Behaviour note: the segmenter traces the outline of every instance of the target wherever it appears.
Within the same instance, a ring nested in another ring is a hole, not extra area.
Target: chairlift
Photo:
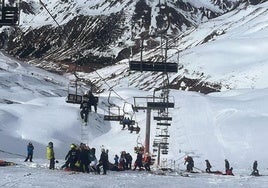
[[[3,26],[17,26],[19,24],[20,10],[19,6],[20,4],[20,0],[13,0],[12,3],[10,1],[4,0],[0,0],[0,27]]]
[[[70,90],[70,86],[68,86],[68,94],[66,98],[66,102],[68,103],[77,104],[81,104],[83,101],[83,95],[79,95],[77,92],[77,84],[75,85],[76,89],[75,93],[71,93]]]
[[[136,126],[131,125],[129,129],[130,131],[131,134],[134,130],[135,131],[137,135],[140,131],[140,126],[139,128],[138,123],[136,123]]]
[[[69,103],[78,104],[82,104],[83,100],[83,95],[79,95],[78,92],[78,82],[79,78],[76,72],[77,70],[78,64],[76,60],[74,71],[73,73],[75,77],[74,88],[75,86],[75,93],[70,93],[70,84],[68,87],[68,95],[66,99],[66,102]]]
[[[165,73],[172,72],[177,73],[178,71],[178,64],[176,63],[161,62],[143,61],[130,61],[129,64],[129,69],[133,71],[141,71],[141,72],[145,71],[162,72],[167,72]]]
[[[133,114],[130,113],[126,111],[126,104],[127,104],[125,101],[123,108],[123,113],[124,119],[121,121],[120,122],[121,125],[125,123],[125,122],[124,121],[128,116],[129,120],[127,119],[129,122],[126,123],[127,125],[131,126],[135,125],[135,120],[133,120]],[[131,107],[133,108],[132,104]]]
[[[154,120],[159,121],[165,120],[166,121],[172,121],[172,117],[164,116],[156,116],[155,115]]]
[[[134,148],[135,153],[144,153],[145,148],[142,144],[142,143],[138,141],[140,138],[140,136],[138,136],[136,141],[137,143],[137,144]]]
[[[160,152],[164,155],[167,155],[168,154],[168,150],[166,149],[164,149]]]
[[[163,137],[167,138],[171,136],[167,134],[158,134],[160,135],[156,135],[156,137]]]
[[[171,124],[169,123],[157,123],[157,126],[171,126]]]
[[[110,102],[111,90],[111,88],[109,93],[108,100],[108,104],[109,102],[108,111],[108,115],[104,115],[104,120],[107,121],[121,121],[125,118],[124,117],[123,115],[119,115],[121,114],[120,111],[120,107],[119,107],[114,104]],[[116,109],[115,110],[117,113],[116,114],[112,112],[112,109]]]

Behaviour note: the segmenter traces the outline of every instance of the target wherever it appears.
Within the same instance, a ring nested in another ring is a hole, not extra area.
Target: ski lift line
[[[27,156],[15,153],[9,152],[2,150],[0,150],[0,152],[5,153],[11,155],[23,157],[25,157]]]
[[[45,4],[41,1],[43,0],[39,0],[40,3],[45,9],[51,17],[60,28],[60,25],[53,16],[47,8]]]
[[[113,87],[110,86],[107,82],[108,81],[104,81],[106,80],[96,71],[98,70],[94,70],[94,71],[107,86],[108,86],[109,90],[110,91],[114,92],[121,100],[128,104],[133,105],[127,101],[114,90]]]

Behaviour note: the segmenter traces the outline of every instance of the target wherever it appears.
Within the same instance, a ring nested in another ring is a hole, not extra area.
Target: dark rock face
[[[119,3],[127,2],[126,6],[134,5],[133,12],[129,12],[125,11],[125,7],[118,11],[105,15],[101,15],[91,16],[78,14],[81,9],[77,8],[77,16],[71,19],[65,24],[58,27],[54,27],[47,25],[37,28],[24,30],[17,28],[10,32],[6,41],[5,50],[10,54],[18,58],[29,61],[33,64],[38,64],[42,61],[53,62],[62,68],[58,72],[72,71],[71,70],[77,62],[81,71],[89,72],[115,63],[123,59],[127,59],[134,54],[140,53],[141,38],[137,40],[133,38],[141,37],[148,46],[144,50],[154,49],[160,46],[159,35],[168,33],[174,37],[188,28],[195,27],[203,20],[214,18],[234,9],[243,3],[258,4],[267,0],[241,0],[236,2],[227,0],[214,0],[210,1],[221,11],[216,12],[204,7],[194,7],[190,2],[186,2],[182,0],[169,0],[165,1],[161,0],[153,7],[150,1],[140,0],[136,1],[132,0],[117,0],[111,1],[107,0],[101,4],[99,3],[91,9],[97,9],[103,6],[110,8],[115,7]],[[210,91],[219,90],[220,87],[216,84],[201,83],[200,81],[193,80],[184,77],[183,82],[188,83],[197,83],[190,89],[206,93]],[[35,9],[32,1],[22,1],[21,7],[23,14],[38,16],[38,10]],[[220,34],[216,32],[204,38],[203,43],[212,40],[214,36]],[[73,1],[63,0],[58,3],[63,3],[66,5],[74,6]],[[154,53],[151,57],[145,57],[148,59],[164,58]],[[121,39],[125,36],[130,36],[127,38]],[[65,19],[69,16],[67,12]],[[177,84],[173,83],[175,89]],[[131,43],[125,41],[133,41]],[[116,46],[117,50],[113,50]]]
[[[73,61],[72,58],[78,53],[83,54],[75,61],[81,61],[85,63],[97,64],[105,66],[105,65],[115,63],[113,56],[107,57],[97,56],[89,51],[93,49],[98,49],[98,51],[103,52],[109,49],[109,45],[116,42],[116,40],[124,33],[125,27],[121,24],[122,20],[122,12],[108,16],[100,16],[96,17],[86,16],[78,16],[68,22],[67,24],[60,28],[54,28],[48,25],[22,33],[19,29],[15,30],[10,36],[8,41],[6,50],[12,55],[22,59],[30,60],[31,59],[38,59],[40,58],[50,60],[57,62],[65,62]],[[97,26],[93,27],[97,22]]]

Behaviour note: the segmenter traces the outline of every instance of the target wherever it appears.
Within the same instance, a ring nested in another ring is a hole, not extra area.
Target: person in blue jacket
[[[26,163],[29,159],[31,163],[32,162],[34,162],[32,160],[33,156],[33,152],[34,148],[33,144],[30,142],[29,143],[27,146],[27,156],[25,160]]]

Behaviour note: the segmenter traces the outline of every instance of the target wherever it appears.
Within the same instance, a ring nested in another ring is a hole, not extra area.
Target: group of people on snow
[[[68,152],[65,157],[65,163],[60,168],[66,170],[83,172],[85,173],[94,172],[99,175],[102,171],[104,175],[107,174],[107,170],[117,171],[130,170],[136,170],[137,166],[142,171],[144,166],[146,171],[151,171],[150,167],[152,164],[151,157],[148,152],[143,156],[142,152],[137,152],[137,157],[134,164],[134,168],[132,168],[132,164],[133,160],[131,154],[124,151],[121,152],[120,157],[116,154],[114,157],[114,163],[110,163],[108,154],[110,150],[102,148],[99,160],[97,160],[96,153],[96,148],[91,148],[82,142],[79,146],[75,144],[71,144]],[[47,158],[49,161],[49,169],[55,169],[55,155],[52,142],[49,142],[47,148]]]
[[[125,152],[127,151],[122,151],[120,155],[120,157],[116,154],[114,157],[114,167],[115,169],[118,168],[118,170],[127,170],[132,169],[132,161],[133,159],[130,153]]]
[[[225,164],[225,173],[223,173],[220,171],[211,171],[212,166],[209,161],[208,159],[205,160],[206,166],[205,172],[207,173],[220,174],[225,175],[229,175],[234,176],[233,171],[233,167],[230,167],[230,164],[228,160],[226,159],[224,160]],[[194,165],[194,161],[192,157],[190,156],[186,156],[185,159],[184,165],[187,164],[186,167],[186,171],[189,172],[195,172],[193,171]],[[256,160],[255,160],[253,164],[253,170],[251,174],[251,175],[255,176],[259,176],[260,175],[258,170],[257,168],[258,164]]]
[[[121,151],[120,157],[116,154],[114,157],[114,163],[110,163],[108,155],[109,151],[110,150],[102,148],[101,153],[99,160],[97,160],[95,148],[91,148],[82,142],[79,146],[75,144],[71,144],[68,152],[65,157],[65,164],[61,166],[61,169],[84,172],[86,173],[93,172],[100,174],[102,168],[103,174],[107,174],[107,170],[119,171],[128,170],[135,170],[137,169],[142,170],[151,171],[152,159],[149,153],[144,154],[144,150],[140,149],[134,149],[137,154],[136,159],[134,163],[134,168],[132,165],[133,159],[131,155],[125,151]],[[210,173],[226,175],[233,175],[233,167],[230,167],[230,162],[226,159],[224,160],[225,164],[225,174],[220,171],[211,171],[212,166],[207,158],[205,161],[206,167],[205,172]],[[46,153],[47,158],[49,161],[49,169],[55,170],[55,155],[53,146],[53,142],[49,142],[47,146]],[[193,157],[187,155],[184,159],[184,165],[186,165],[186,172],[194,172],[194,162]],[[27,146],[27,158],[23,161],[27,162],[28,160],[33,163],[33,156],[34,146],[30,141]],[[256,160],[253,163],[253,170],[251,175],[255,176],[259,176],[258,163]]]
[[[97,159],[95,153],[96,153],[96,149],[94,148],[90,148],[85,144],[81,143],[78,147],[76,144],[72,144],[70,145],[70,149],[66,155],[65,158],[65,164],[61,166],[61,169],[64,169],[72,171],[77,171],[89,173],[89,172],[93,171],[97,172],[97,167],[98,169],[97,163]]]

